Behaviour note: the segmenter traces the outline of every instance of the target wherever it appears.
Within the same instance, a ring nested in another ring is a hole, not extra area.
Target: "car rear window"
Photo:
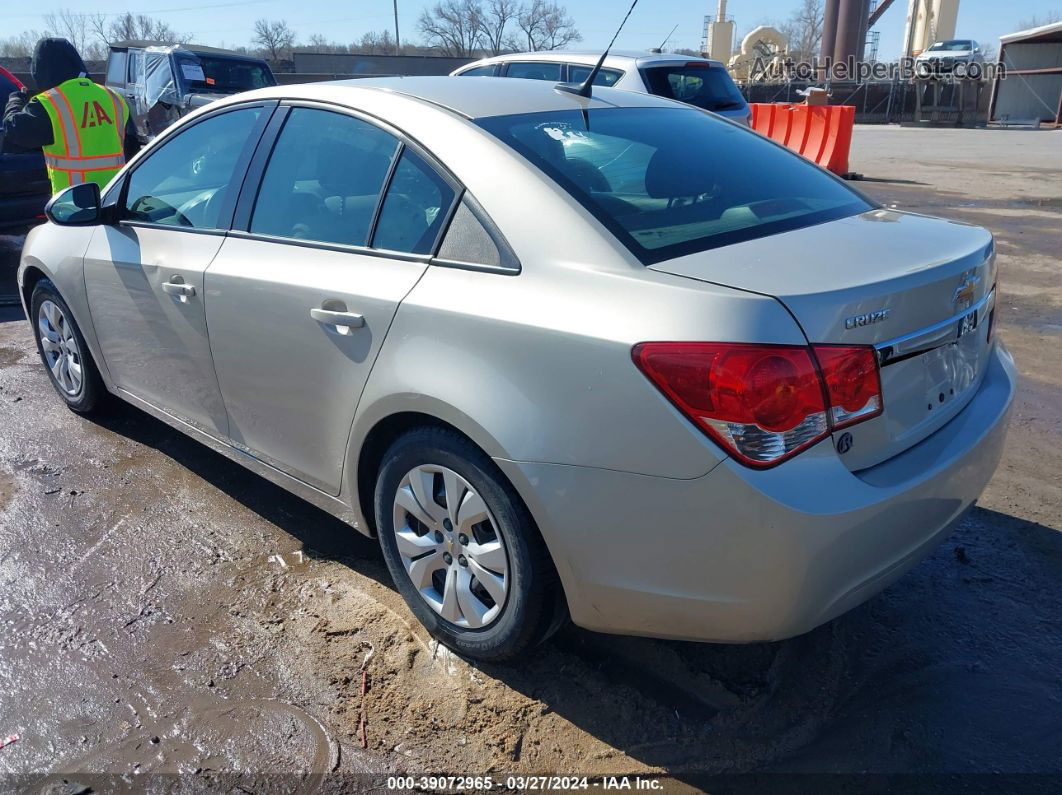
[[[715,112],[741,108],[746,104],[744,98],[725,69],[699,63],[689,63],[680,65],[668,65],[645,68],[643,73],[652,94],[676,100]]]
[[[261,63],[231,58],[215,58],[201,55],[194,58],[178,58],[178,65],[184,81],[192,92],[211,92],[234,93],[272,86],[276,84],[271,72]]]
[[[749,130],[691,108],[610,108],[585,111],[558,111],[483,118],[477,123],[528,159],[589,210],[645,264],[858,214],[875,207],[846,185],[799,156]]]

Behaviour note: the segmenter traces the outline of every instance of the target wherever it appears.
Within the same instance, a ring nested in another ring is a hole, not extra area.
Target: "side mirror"
[[[99,185],[93,182],[88,182],[69,187],[56,194],[45,207],[45,214],[49,220],[58,225],[69,226],[80,226],[98,224],[102,219],[101,195]]]

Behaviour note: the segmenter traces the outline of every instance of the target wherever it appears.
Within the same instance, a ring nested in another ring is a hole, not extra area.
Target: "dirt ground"
[[[93,773],[119,774],[103,787],[141,787],[146,780],[182,782],[194,790],[215,786],[217,772],[240,771],[242,792],[278,784],[288,790],[381,786],[388,772],[455,773],[667,774],[672,789],[708,787],[712,774],[766,774],[751,781],[777,789],[777,773],[938,775],[899,781],[931,790],[975,785],[965,774],[1062,774],[1062,262],[1062,132],[858,128],[851,165],[868,178],[857,186],[884,203],[986,225],[997,235],[1001,278],[1001,335],[1017,358],[1023,381],[1003,463],[975,512],[929,559],[881,595],[813,633],[781,643],[729,647],[602,636],[569,627],[522,668],[470,665],[428,642],[393,589],[376,546],[322,513],[129,406],[96,422],[62,409],[35,357],[29,326],[18,308],[0,309],[0,739],[17,732],[19,741],[0,749],[0,778],[37,792],[77,792],[100,785]],[[1062,778],[983,779],[986,788],[1056,790]],[[0,279],[9,279],[20,240],[1,237]],[[177,773],[184,778],[154,779],[137,776]]]

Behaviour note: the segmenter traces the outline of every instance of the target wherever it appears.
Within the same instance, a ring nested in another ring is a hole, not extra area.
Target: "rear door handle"
[[[313,320],[323,324],[337,326],[344,326],[354,328],[360,328],[365,326],[365,320],[363,315],[352,312],[331,310],[320,308],[311,308],[310,315]]]
[[[196,294],[195,286],[171,281],[162,284],[162,288],[164,292],[170,295],[185,297],[190,297]]]

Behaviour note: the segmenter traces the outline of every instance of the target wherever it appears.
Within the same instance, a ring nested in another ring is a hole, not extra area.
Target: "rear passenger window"
[[[494,76],[497,70],[497,66],[493,64],[469,69],[459,74],[458,76]]]
[[[347,245],[367,246],[376,208],[399,143],[395,136],[352,116],[308,108],[294,108],[286,121],[266,168],[250,225],[251,233]],[[396,237],[414,234],[415,224],[408,219]]]
[[[589,77],[592,67],[584,65],[569,64],[569,73],[568,82],[575,83],[583,83]],[[602,69],[595,78],[594,85],[603,86],[613,86],[619,79],[623,73],[619,71],[610,69]]]
[[[412,151],[405,149],[395,170],[382,208],[372,243],[374,248],[421,254],[431,253],[455,196],[455,191],[428,165]]]
[[[515,62],[508,65],[505,76],[511,78],[518,78],[544,80],[559,82],[561,78],[561,63],[527,63]]]

